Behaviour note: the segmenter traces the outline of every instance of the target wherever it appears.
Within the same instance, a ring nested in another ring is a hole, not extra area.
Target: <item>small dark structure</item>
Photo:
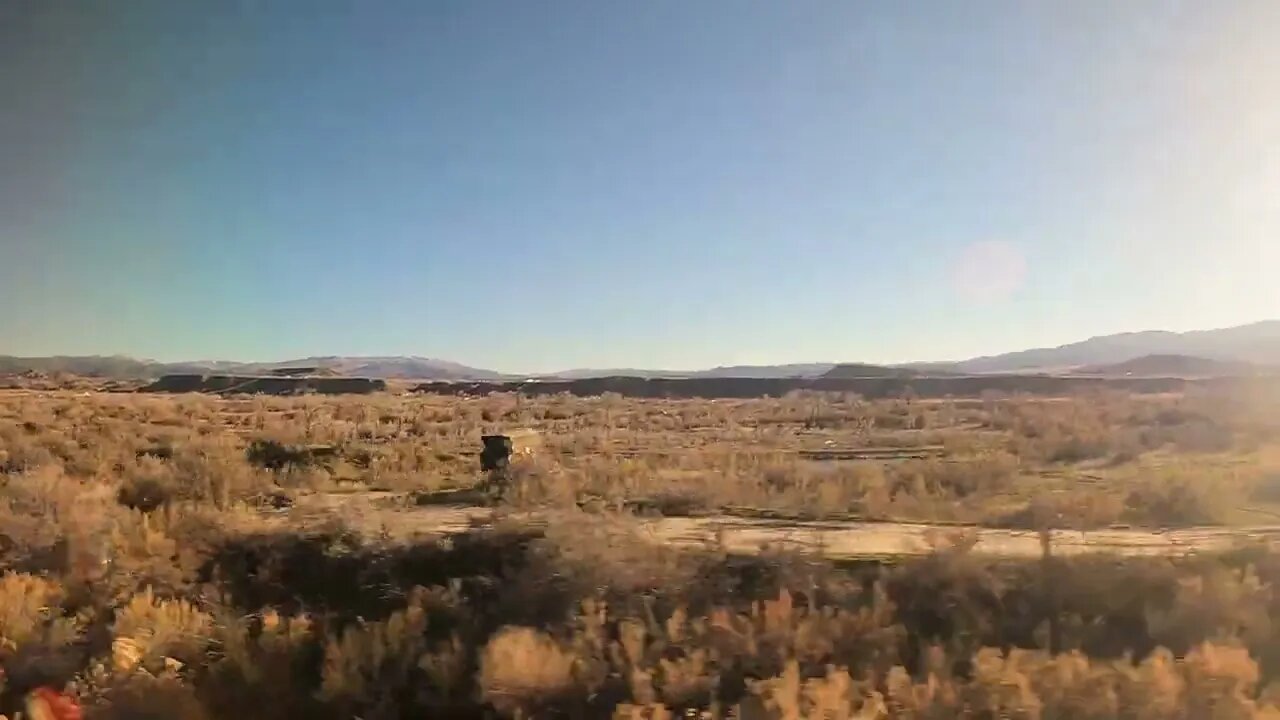
[[[482,449],[480,453],[481,470],[486,474],[480,485],[481,491],[494,501],[501,500],[510,491],[514,478],[513,471],[522,468],[526,470],[531,469],[530,461],[538,454],[541,447],[541,437],[536,431],[525,429],[509,431],[505,434],[482,435]]]
[[[502,470],[508,467],[514,446],[511,437],[506,435],[486,435],[482,437],[483,448],[480,454],[481,469],[486,472]]]

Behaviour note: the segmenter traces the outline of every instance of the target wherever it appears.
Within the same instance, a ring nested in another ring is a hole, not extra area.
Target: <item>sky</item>
[[[1067,342],[1116,331],[1209,329],[1280,316],[1280,5],[1272,0],[866,2],[718,0],[351,1],[10,0],[0,3],[0,355],[121,354],[164,360],[278,360],[313,355],[422,355],[515,373],[590,367],[696,368],[743,363],[943,360]]]

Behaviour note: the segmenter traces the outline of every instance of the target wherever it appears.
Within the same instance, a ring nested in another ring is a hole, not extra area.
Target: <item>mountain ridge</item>
[[[452,361],[416,356],[315,356],[272,362],[246,362],[215,360],[163,362],[120,356],[94,356],[56,356],[34,357],[0,356],[0,374],[34,371],[50,373],[63,372],[81,375],[118,378],[127,377],[148,378],[168,374],[241,374],[246,375],[269,374],[280,369],[313,367],[341,375],[358,376],[385,379],[498,380],[512,377],[495,371],[466,366]]]
[[[1072,371],[1073,375],[1112,377],[1250,377],[1274,372],[1276,368],[1242,361],[1219,360],[1178,354],[1150,354],[1119,363],[1081,367]]]
[[[1068,369],[1083,366],[1121,363],[1147,355],[1182,355],[1212,360],[1245,362],[1266,365],[1280,365],[1280,320],[1266,320],[1227,328],[1179,332],[1152,330],[1094,336],[1085,340],[1053,347],[1035,348],[950,362],[907,363],[904,367],[972,373],[1013,372]]]
[[[439,380],[585,379],[619,375],[656,378],[671,377],[706,378],[739,377],[759,378],[818,377],[834,372],[892,376],[907,371],[919,374],[975,374],[1045,372],[1071,372],[1082,368],[1110,366],[1149,356],[1184,356],[1195,360],[1280,367],[1280,320],[1266,320],[1227,328],[1178,332],[1151,330],[1102,335],[1054,347],[1035,348],[956,361],[890,364],[816,362],[769,365],[732,365],[692,371],[678,371],[635,368],[596,369],[582,368],[550,373],[505,373],[424,356],[357,356],[319,355],[274,362],[244,362],[216,360],[160,362],[119,355],[24,357],[0,355],[0,375],[27,371],[60,372],[103,377],[152,377],[176,373],[267,374],[280,369],[314,367],[338,374],[386,379]]]

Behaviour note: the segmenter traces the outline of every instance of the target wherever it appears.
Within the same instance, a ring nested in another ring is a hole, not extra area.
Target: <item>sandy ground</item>
[[[638,541],[692,548],[712,548],[733,554],[752,555],[775,551],[812,553],[833,560],[845,560],[920,556],[951,547],[969,545],[974,554],[1015,559],[1038,558],[1042,553],[1042,539],[1035,531],[903,523],[848,522],[808,522],[719,516],[687,518],[629,518],[624,523],[633,529]],[[273,513],[273,521],[293,527],[317,527],[339,524],[369,538],[397,542],[454,535],[503,523],[532,527],[586,521],[584,514],[564,511],[501,511],[475,506],[406,506],[402,499],[390,494],[363,493],[348,495],[316,495],[302,499],[290,510]],[[1280,525],[1245,527],[1205,527],[1162,530],[1140,529],[1109,529],[1089,531],[1056,530],[1051,533],[1052,552],[1060,557],[1107,553],[1118,556],[1176,556],[1227,551],[1247,546],[1275,546],[1280,540]]]

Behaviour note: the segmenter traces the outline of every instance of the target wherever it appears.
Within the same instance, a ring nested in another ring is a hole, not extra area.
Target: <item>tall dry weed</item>
[[[489,641],[481,654],[479,684],[485,699],[501,712],[511,714],[550,702],[572,691],[575,683],[574,675],[575,657],[549,636],[529,627],[509,627],[499,630]]]

